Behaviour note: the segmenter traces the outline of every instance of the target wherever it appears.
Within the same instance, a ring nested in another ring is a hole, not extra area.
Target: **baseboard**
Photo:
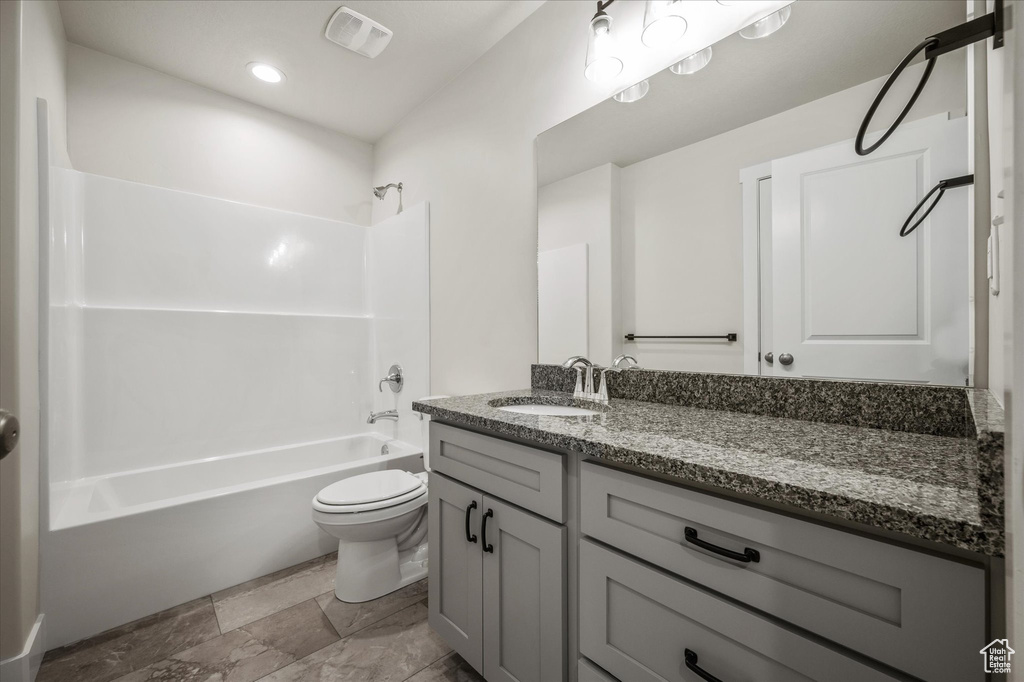
[[[0,682],[34,682],[39,670],[45,651],[45,633],[44,614],[40,614],[29,634],[23,650],[19,655],[0,661]]]

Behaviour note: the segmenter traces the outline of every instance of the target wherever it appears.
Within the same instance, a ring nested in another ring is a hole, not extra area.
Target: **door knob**
[[[4,410],[0,410],[0,460],[14,450],[18,443],[20,435],[20,428],[18,420],[14,415]]]
[[[794,359],[792,355],[788,353],[784,353],[779,356],[779,362],[783,365],[787,366],[792,364]]]
[[[764,360],[769,364],[773,364],[774,360],[774,356],[772,352],[769,352],[764,355]]]

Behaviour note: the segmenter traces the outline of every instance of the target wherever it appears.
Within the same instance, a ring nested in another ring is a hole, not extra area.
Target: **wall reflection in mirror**
[[[539,283],[539,361],[557,364],[576,354],[605,366],[622,352],[636,357],[645,368],[962,385],[972,382],[972,326],[973,190],[969,185],[950,189],[916,230],[902,238],[899,231],[915,206],[939,181],[988,171],[972,162],[969,141],[978,112],[969,106],[967,50],[942,54],[910,114],[886,143],[868,156],[857,156],[853,140],[868,108],[888,74],[922,38],[965,21],[964,2],[897,2],[795,2],[786,25],[757,41],[734,34],[682,65],[650,77],[647,95],[629,103],[609,99],[542,134],[538,139]],[[875,142],[908,101],[926,66],[920,56],[897,81],[871,122],[867,142]]]

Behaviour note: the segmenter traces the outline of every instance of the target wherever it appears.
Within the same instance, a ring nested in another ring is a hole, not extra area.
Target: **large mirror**
[[[645,368],[962,385],[973,383],[973,187],[950,188],[916,230],[901,237],[904,222],[928,191],[940,181],[973,173],[967,50],[958,50],[939,56],[923,92],[895,133],[867,157],[856,154],[853,138],[886,77],[920,40],[966,20],[962,0],[794,2],[787,23],[761,40],[732,35],[696,58],[650,77],[646,96],[628,103],[610,98],[538,137],[539,309],[539,361],[552,364],[580,354],[603,366],[622,353],[634,356]],[[926,65],[919,54],[887,95],[870,125],[866,143],[875,142],[908,101]]]

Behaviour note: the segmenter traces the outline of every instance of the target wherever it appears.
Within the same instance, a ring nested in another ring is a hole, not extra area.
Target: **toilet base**
[[[427,576],[427,542],[400,552],[395,537],[371,542],[352,542],[340,541],[335,582],[335,595],[339,600],[350,603],[366,602],[386,595]]]

